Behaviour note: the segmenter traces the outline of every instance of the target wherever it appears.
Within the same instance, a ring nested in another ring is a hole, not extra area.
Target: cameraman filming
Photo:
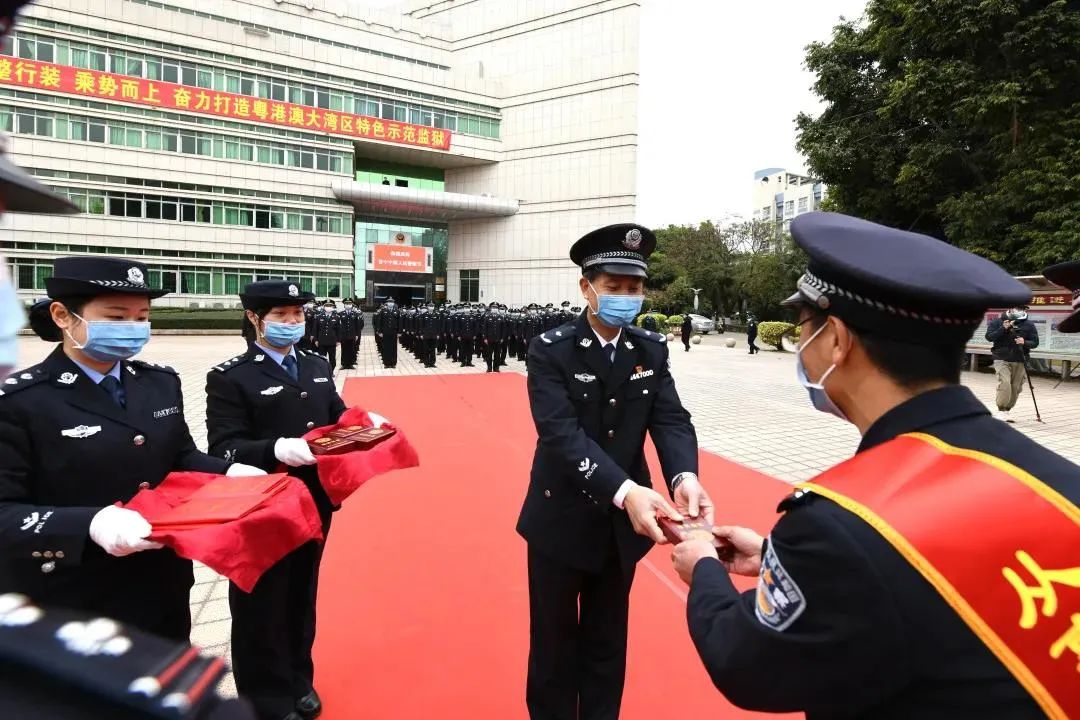
[[[992,352],[997,379],[996,405],[998,409],[994,417],[1011,423],[1010,411],[1015,405],[1022,388],[1026,373],[1025,367],[1027,358],[1031,350],[1037,347],[1040,341],[1034,325],[1028,320],[1027,306],[1019,306],[1003,313],[989,323],[985,336],[986,340],[993,343]]]

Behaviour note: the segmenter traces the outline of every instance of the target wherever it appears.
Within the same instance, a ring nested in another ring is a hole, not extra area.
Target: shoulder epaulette
[[[39,366],[35,366],[13,373],[0,384],[0,396],[10,395],[18,391],[38,384],[48,379],[49,375]]]
[[[128,363],[140,369],[169,373],[174,375],[178,374],[176,370],[171,367],[139,360],[132,360]]]
[[[629,326],[628,329],[631,334],[637,337],[653,341],[659,343],[667,343],[667,338],[665,334],[654,332],[640,328],[636,326]]]
[[[226,372],[244,363],[248,359],[247,355],[238,355],[215,365],[213,369],[219,372]]]
[[[321,354],[314,352],[303,350],[298,349],[297,352],[305,357],[317,358],[329,365],[329,360]]]
[[[544,332],[537,336],[542,342],[549,345],[567,340],[574,337],[574,324],[566,324]]]
[[[777,509],[778,512],[785,512],[805,505],[811,501],[815,496],[811,491],[802,489],[796,489],[793,493],[782,500]]]

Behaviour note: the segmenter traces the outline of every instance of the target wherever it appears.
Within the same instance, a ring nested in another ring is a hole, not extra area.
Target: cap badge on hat
[[[628,250],[635,251],[640,248],[642,241],[642,233],[636,228],[627,231],[623,244]]]
[[[127,272],[127,278],[129,282],[135,285],[145,285],[145,279],[142,271],[136,267],[130,267]]]
[[[290,297],[298,297],[299,293],[298,286],[290,284],[288,288],[288,293]]]

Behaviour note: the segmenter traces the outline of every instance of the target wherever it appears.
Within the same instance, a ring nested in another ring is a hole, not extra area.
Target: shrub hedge
[[[765,321],[758,324],[758,338],[764,343],[774,347],[779,350],[783,350],[782,343],[782,339],[784,335],[792,332],[796,327],[791,323],[775,321]]]

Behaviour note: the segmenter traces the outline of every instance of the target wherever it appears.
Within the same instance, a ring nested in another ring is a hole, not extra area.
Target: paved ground
[[[672,344],[672,370],[684,403],[693,415],[702,448],[790,482],[806,479],[850,455],[859,440],[854,427],[814,410],[795,378],[793,354],[766,351],[751,357],[740,337],[711,335],[687,354],[679,343]],[[209,367],[246,349],[240,337],[158,336],[149,345],[141,358],[175,367],[184,379],[185,412],[197,444],[206,445],[204,376]],[[1080,463],[1080,382],[1071,382],[1054,389],[1055,380],[1035,377],[1035,390],[1045,423],[1037,424],[1029,393],[1025,392],[1014,412],[1019,429],[1058,452]],[[210,651],[227,656],[229,647],[229,614],[226,582],[205,567],[198,567],[191,598],[194,623],[192,641]],[[351,376],[410,375],[453,372],[484,373],[483,360],[477,357],[474,368],[464,368],[440,358],[437,369],[426,369],[409,354],[400,351],[397,369],[385,370],[376,355],[372,335],[364,334],[358,369],[338,372],[339,387]],[[995,379],[992,374],[965,373],[964,380],[985,402],[993,403]],[[22,338],[20,347],[22,366],[38,362],[52,347],[32,338]],[[510,371],[523,371],[523,363],[510,361]],[[223,684],[224,692],[234,692],[230,677]],[[736,348],[726,348],[724,339],[735,338]]]

